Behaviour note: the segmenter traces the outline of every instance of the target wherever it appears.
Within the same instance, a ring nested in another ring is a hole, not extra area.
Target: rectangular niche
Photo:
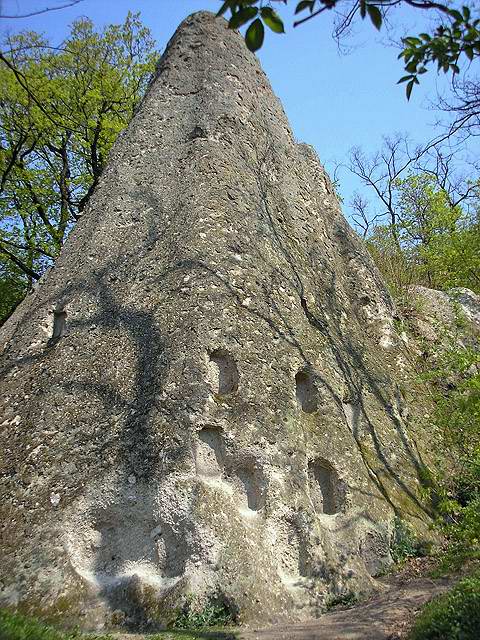
[[[236,363],[233,357],[228,351],[221,349],[217,349],[209,353],[209,376],[215,393],[222,395],[226,395],[234,393],[238,390],[239,375]]]
[[[197,475],[206,478],[220,478],[223,474],[225,454],[224,448],[223,437],[220,429],[212,427],[205,427],[199,433],[195,453],[195,462]]]
[[[62,309],[58,310],[54,310],[53,315],[53,319],[52,334],[48,342],[48,346],[52,346],[56,344],[64,335],[66,330],[67,312]]]
[[[331,515],[338,513],[343,510],[345,499],[345,494],[343,482],[338,478],[338,474],[330,463],[326,460],[322,458],[318,458],[309,462],[308,467],[309,494],[316,512]]]
[[[307,368],[306,368],[299,371],[295,376],[296,390],[296,396],[297,402],[301,409],[306,413],[314,413],[318,407],[318,394],[313,373]]]

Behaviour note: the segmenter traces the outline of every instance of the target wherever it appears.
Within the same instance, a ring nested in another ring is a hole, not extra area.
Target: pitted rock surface
[[[410,288],[411,299],[414,304],[408,318],[414,335],[428,344],[435,344],[439,350],[451,348],[453,343],[458,347],[478,345],[478,339],[480,335],[480,297],[471,290],[464,288],[454,288],[447,291],[440,291],[417,285]]]
[[[118,139],[100,183],[53,269],[1,330],[1,558],[1,604],[36,613],[68,615],[86,627],[122,622],[132,625],[167,620],[187,596],[200,606],[213,597],[225,602],[244,621],[255,623],[315,617],[332,594],[365,593],[375,588],[374,576],[391,562],[389,544],[394,514],[408,519],[419,532],[427,528],[429,515],[418,496],[422,440],[407,417],[415,414],[407,383],[411,375],[403,344],[394,328],[392,300],[364,247],[344,219],[330,181],[311,147],[295,142],[287,119],[255,57],[248,52],[240,35],[208,13],[198,13],[183,22],[169,44],[148,93],[128,129]]]

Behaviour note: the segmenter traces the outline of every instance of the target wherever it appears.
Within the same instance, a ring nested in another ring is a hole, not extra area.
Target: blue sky
[[[288,25],[287,35],[280,36],[269,33],[259,56],[275,92],[282,101],[297,139],[314,145],[323,163],[331,172],[335,161],[345,162],[350,148],[357,144],[372,153],[381,146],[382,135],[405,131],[415,141],[420,143],[432,137],[437,131],[434,126],[438,114],[428,108],[435,96],[438,89],[446,86],[445,78],[437,76],[434,70],[425,75],[421,86],[415,88],[410,103],[405,100],[404,86],[395,84],[402,74],[402,66],[397,60],[398,50],[385,45],[386,33],[377,34],[369,23],[361,24],[354,38],[347,42],[354,47],[349,55],[341,55],[331,36],[331,17],[325,14],[295,29]],[[76,6],[29,18],[1,21],[0,29],[14,31],[27,28],[45,32],[57,45],[65,35],[70,22],[80,15],[89,16],[97,26],[123,21],[128,10],[140,11],[143,22],[150,27],[161,51],[182,19],[190,13],[202,9],[218,10],[219,2],[213,0],[86,0]],[[66,0],[2,0],[2,13],[24,13],[39,8],[64,4]],[[421,31],[430,17],[417,11],[412,15],[400,10],[393,18],[396,24],[409,28],[411,33]],[[340,172],[340,190],[345,200],[345,210],[352,193],[360,184],[347,172]]]

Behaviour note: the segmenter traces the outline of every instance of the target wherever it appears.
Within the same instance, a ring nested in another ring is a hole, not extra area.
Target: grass
[[[115,640],[115,636],[108,634],[86,634],[77,630],[69,631],[62,631],[32,618],[17,613],[13,613],[0,609],[0,640]],[[235,640],[235,634],[228,632],[199,629],[193,630],[176,629],[160,632],[147,636],[149,640]]]
[[[445,594],[436,598],[423,607],[409,635],[407,640],[478,640],[480,636],[480,570],[470,576],[461,580],[455,587]]]
[[[82,640],[86,637],[78,631],[61,631],[32,618],[15,613],[11,613],[5,610],[0,610],[0,640]],[[113,640],[112,636],[106,635],[89,635],[87,640]]]

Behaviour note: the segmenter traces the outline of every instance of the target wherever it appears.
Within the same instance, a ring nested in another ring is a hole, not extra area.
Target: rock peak
[[[192,596],[198,608],[215,599],[230,604],[243,621],[260,621],[316,615],[332,594],[366,591],[375,584],[372,577],[390,563],[389,541],[395,515],[402,512],[420,530],[429,518],[417,496],[419,456],[409,437],[403,389],[410,370],[394,327],[391,300],[366,250],[346,223],[328,178],[311,147],[295,144],[287,119],[256,59],[224,22],[203,11],[186,19],[169,43],[147,95],[127,130],[119,137],[95,193],[53,268],[2,329],[1,396],[2,557],[0,602],[48,614],[59,605],[85,626],[123,622],[129,625],[171,620],[172,611]]]

